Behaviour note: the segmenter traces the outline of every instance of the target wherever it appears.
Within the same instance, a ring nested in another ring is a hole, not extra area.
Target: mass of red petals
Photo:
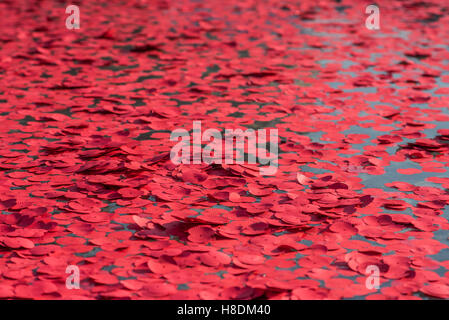
[[[66,29],[65,1],[6,0],[0,3],[0,214],[0,299],[449,299],[449,2],[438,0],[379,0],[381,30],[370,30],[365,27],[367,1],[219,0],[126,0],[73,1],[81,10],[81,29]],[[261,176],[258,164],[172,164],[170,132],[180,127],[191,131],[194,119],[202,122],[204,128],[230,129],[275,128],[279,130],[279,168],[274,176]],[[374,290],[366,285],[368,265],[380,269],[380,288]],[[67,288],[67,266],[80,268],[80,289]]]

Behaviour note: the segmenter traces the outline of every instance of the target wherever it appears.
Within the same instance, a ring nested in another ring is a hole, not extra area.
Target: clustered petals
[[[81,29],[67,30],[64,2],[27,0],[1,2],[0,62],[0,298],[9,299],[449,299],[449,136],[448,7],[442,0],[377,1],[381,11],[381,30],[368,30],[365,26],[365,3],[355,1],[223,0],[196,1],[178,0],[80,1]],[[190,131],[194,120],[202,121],[203,128],[232,129],[277,129],[279,133],[278,171],[270,177],[259,173],[259,164],[174,164],[170,159],[170,132],[179,128]],[[67,266],[76,266],[80,272],[80,288],[67,288]],[[379,269],[380,288],[373,288],[366,285],[372,265]]]

